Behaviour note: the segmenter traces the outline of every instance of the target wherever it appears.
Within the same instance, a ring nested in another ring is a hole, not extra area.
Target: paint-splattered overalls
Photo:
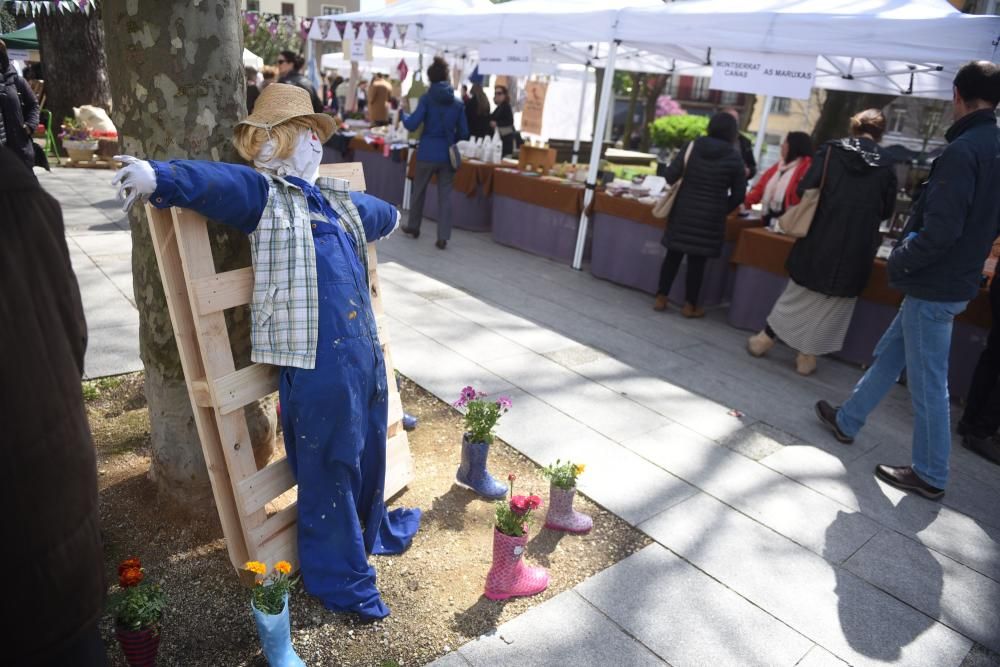
[[[405,551],[420,523],[419,509],[386,510],[383,497],[386,461],[387,398],[386,372],[363,266],[351,238],[317,188],[299,179],[286,178],[306,193],[312,220],[319,302],[319,339],[315,369],[281,367],[279,393],[286,451],[298,484],[298,540],[303,579],[308,592],[320,598],[328,609],[355,612],[367,618],[382,618],[389,613],[376,588],[374,568],[367,563],[367,554],[393,554]],[[185,182],[181,189],[163,182],[165,170],[158,168],[157,192],[169,192],[171,201],[156,201],[157,206],[173,205],[192,208],[210,218],[253,232],[246,220],[258,220],[266,202],[267,188],[251,182],[244,191],[227,193],[239,205],[222,205],[207,201],[206,193],[217,193],[220,181],[212,177],[224,169],[226,186],[231,189],[237,181],[266,178],[245,167],[193,161],[171,161],[169,172]],[[352,192],[369,240],[379,239],[393,230],[396,218],[395,208],[373,197]]]

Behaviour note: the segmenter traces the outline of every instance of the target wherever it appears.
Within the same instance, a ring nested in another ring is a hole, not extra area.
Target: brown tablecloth
[[[594,201],[594,212],[609,215],[662,229],[666,229],[666,220],[653,217],[652,212],[652,205],[642,203],[635,199],[612,196],[598,191]],[[730,242],[736,242],[743,230],[763,226],[763,222],[757,217],[751,217],[743,218],[734,213],[729,216],[726,221],[726,232],[725,241]]]
[[[453,190],[464,194],[469,197],[474,197],[477,193],[477,187],[482,186],[482,196],[487,197],[492,196],[493,190],[494,172],[498,165],[463,161],[453,179]],[[411,179],[415,178],[415,161],[409,164],[407,177]],[[436,175],[431,181],[437,183]]]
[[[795,239],[763,229],[747,229],[741,233],[731,259],[732,263],[750,266],[779,275],[787,275],[785,264]],[[875,258],[872,274],[861,298],[876,303],[897,307],[902,302],[903,294],[888,285],[887,264],[885,260]],[[987,329],[991,327],[991,313],[987,289],[983,289],[978,296],[957,319],[970,324]]]
[[[504,196],[542,207],[579,217],[583,209],[584,192],[582,188],[575,188],[571,186],[537,177],[530,177],[503,171],[494,171],[493,184],[493,195]]]

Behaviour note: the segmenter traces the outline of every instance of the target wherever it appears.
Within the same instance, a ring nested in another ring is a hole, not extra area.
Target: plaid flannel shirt
[[[310,224],[311,218],[306,198],[301,189],[275,176],[267,175],[270,183],[267,201],[256,230],[250,236],[255,278],[252,303],[251,358],[254,362],[311,369],[315,367],[318,338],[318,299],[315,250]],[[366,236],[359,212],[349,196],[348,180],[321,177],[316,184],[339,217],[339,221],[354,241],[365,272],[366,286],[370,287]]]

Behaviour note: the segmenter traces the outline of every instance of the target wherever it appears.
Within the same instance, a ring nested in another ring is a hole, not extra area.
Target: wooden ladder
[[[223,311],[250,303],[253,286],[253,271],[250,267],[219,273],[215,271],[205,218],[188,208],[157,209],[147,204],[146,210],[181,363],[231,562],[239,572],[247,560],[258,560],[273,566],[278,560],[287,560],[298,570],[295,491],[295,481],[284,456],[257,469],[243,407],[278,390],[278,367],[260,363],[236,370]],[[413,464],[406,433],[402,426],[403,411],[388,342],[374,244],[368,246],[372,303],[386,366],[389,392],[385,499],[398,494],[413,478]],[[322,165],[321,175],[349,179],[352,191],[366,189],[361,163]]]

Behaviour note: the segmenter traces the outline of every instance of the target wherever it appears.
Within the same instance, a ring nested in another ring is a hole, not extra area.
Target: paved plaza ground
[[[896,387],[853,446],[841,446],[817,423],[811,408],[817,399],[843,400],[862,372],[853,366],[821,359],[819,373],[806,379],[793,372],[794,353],[782,347],[761,361],[744,352],[747,333],[728,327],[722,310],[695,321],[651,311],[651,297],[494,243],[488,234],[456,232],[446,252],[434,248],[434,225],[428,222],[418,242],[398,233],[380,245],[380,268],[394,359],[400,371],[443,400],[453,401],[464,384],[513,398],[514,408],[497,429],[500,437],[541,465],[568,458],[587,464],[580,491],[650,536],[656,543],[438,661],[437,665],[863,665],[1000,666],[1000,469],[956,446],[951,456],[952,477],[943,503],[906,495],[873,479],[875,463],[908,463],[912,416],[905,388]],[[109,183],[113,172],[57,169],[39,179],[63,205],[68,242],[91,330],[85,373],[94,377],[139,369],[136,313],[132,297],[129,233]]]

